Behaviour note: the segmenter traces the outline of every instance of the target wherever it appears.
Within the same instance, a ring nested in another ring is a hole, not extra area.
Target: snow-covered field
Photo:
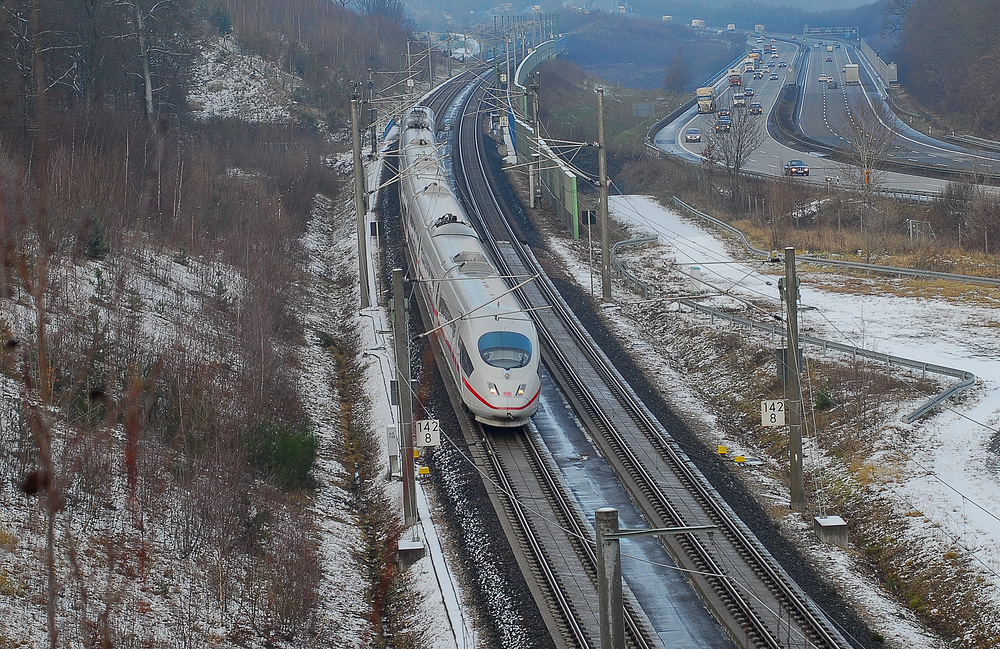
[[[1000,410],[1000,341],[995,333],[997,315],[992,305],[971,305],[934,298],[900,297],[878,289],[879,282],[863,283],[857,292],[828,291],[814,286],[840,284],[836,272],[800,271],[802,302],[799,327],[818,337],[905,357],[972,371],[978,378],[976,386],[945,406],[908,426],[897,419],[927,398],[913,389],[910,401],[898,405],[896,419],[886,427],[884,462],[892,463],[881,490],[894,504],[899,516],[908,519],[910,533],[946,548],[955,543],[970,555],[983,582],[983,592],[1000,605],[1000,475],[998,423]],[[715,231],[643,196],[621,196],[610,199],[613,218],[628,224],[638,234],[657,234],[658,245],[634,256],[635,266],[670,268],[661,275],[662,285],[687,290],[689,267],[698,266],[707,284],[780,313],[775,269],[744,255]],[[806,545],[824,571],[867,610],[875,625],[897,646],[924,648],[945,646],[922,631],[914,617],[891,602],[873,584],[865,582],[854,554],[817,543],[810,527],[791,514],[782,521],[783,528]],[[624,315],[609,315],[614,326],[655,374],[676,377],[661,383],[672,386],[673,399],[695,404],[700,397],[684,392],[684,385],[693,378],[669,366],[670,342],[652,339]],[[586,257],[557,238],[549,242],[585,290],[592,284]],[[788,503],[786,489],[757,475],[757,487],[777,503]],[[728,443],[750,455],[759,452],[743,440],[714,438],[712,442]],[[703,316],[685,315],[700,326],[729,326]],[[637,302],[640,298],[616,288],[616,302]],[[732,297],[712,298],[718,306],[739,306]],[[718,430],[711,416],[703,416],[703,429]],[[818,350],[805,348],[806,355],[820,355]],[[650,346],[662,353],[648,354]],[[942,385],[953,380],[943,376]]]

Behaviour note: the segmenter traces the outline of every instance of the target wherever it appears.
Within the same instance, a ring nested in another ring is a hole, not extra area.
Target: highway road
[[[755,100],[762,104],[762,118],[768,118],[774,110],[782,87],[787,84],[802,84],[802,98],[794,117],[803,135],[821,145],[814,150],[792,148],[770,137],[759,147],[746,166],[745,171],[781,176],[785,162],[794,159],[803,160],[810,168],[810,178],[801,180],[814,183],[847,184],[852,173],[844,164],[832,160],[820,150],[824,146],[845,147],[851,108],[861,100],[871,105],[886,103],[864,60],[852,45],[842,42],[830,52],[825,45],[838,42],[826,39],[821,47],[815,40],[803,46],[800,41],[777,40],[777,58],[765,54],[763,79],[754,79],[752,73],[742,74],[743,87],[753,87]],[[889,158],[932,167],[1000,172],[1000,155],[979,150],[972,150],[930,138],[896,118],[890,126],[898,135]],[[716,115],[699,115],[693,107],[655,133],[653,140],[655,146],[666,153],[699,163],[705,143],[684,142],[685,130],[695,127],[705,134],[714,128]],[[904,192],[941,192],[949,181],[937,178],[891,172],[885,175],[884,186],[888,189]],[[726,74],[715,83],[718,106],[727,108],[733,101]],[[860,63],[861,85],[844,85],[844,66],[848,63]],[[818,79],[822,73],[835,78],[838,87],[832,88]],[[751,40],[748,46],[757,47]]]

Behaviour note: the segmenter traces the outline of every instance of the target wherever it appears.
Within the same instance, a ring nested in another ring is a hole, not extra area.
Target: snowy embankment
[[[941,299],[899,297],[879,288],[879,281],[863,282],[854,293],[843,293],[836,273],[800,270],[803,309],[799,327],[818,337],[974,372],[978,378],[976,387],[910,426],[898,420],[927,397],[915,387],[922,377],[892,369],[903,386],[903,402],[888,406],[888,422],[877,431],[881,439],[862,467],[869,492],[891,505],[890,520],[906,529],[907,542],[921,548],[930,563],[958,554],[964,556],[972,570],[961,578],[982,580],[978,592],[998,610],[1000,606],[1000,482],[997,427],[1000,398],[1000,342],[994,332],[997,325],[995,297],[972,304],[954,304]],[[749,437],[725,431],[718,418],[723,413],[705,396],[732,393],[729,383],[698,383],[713,379],[711,372],[694,371],[683,359],[691,351],[683,337],[662,335],[673,326],[644,321],[654,309],[688,329],[728,327],[726,323],[653,302],[644,305],[639,297],[616,289],[616,303],[637,306],[608,311],[608,320],[622,340],[630,340],[634,355],[669,393],[668,399],[696,419],[708,445],[725,444],[733,451],[764,460],[758,468],[746,467],[743,475],[770,511],[778,512],[781,527],[807,551],[819,569],[863,610],[891,647],[936,649],[946,645],[926,632],[913,614],[899,605],[876,584],[858,549],[845,551],[818,542],[808,521],[788,510],[789,494],[782,480],[771,477],[782,469]],[[688,295],[690,266],[698,266],[707,283],[731,295],[707,299],[720,308],[743,310],[747,300],[780,314],[776,270],[756,260],[747,260],[715,231],[689,220],[647,197],[623,196],[611,198],[612,215],[638,234],[657,234],[658,243],[640,250],[623,250],[631,268],[668,295]],[[825,497],[822,490],[848,474],[830,461],[816,436],[807,433],[805,443],[809,474],[819,477],[811,515],[822,515]],[[572,242],[558,236],[549,241],[580,286],[588,290],[592,283],[585,243]],[[986,620],[1000,637],[1000,620]],[[806,356],[822,357],[821,351],[805,348]],[[781,342],[763,339],[755,343],[767,347]],[[599,268],[593,281],[600,287]],[[832,354],[822,360],[836,363]]]

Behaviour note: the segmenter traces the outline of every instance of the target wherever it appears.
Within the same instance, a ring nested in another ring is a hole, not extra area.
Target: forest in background
[[[858,6],[833,9],[821,9],[814,3],[736,1],[728,2],[698,2],[690,0],[634,0],[629,3],[635,13],[654,19],[670,14],[676,23],[690,25],[692,19],[704,19],[711,28],[724,28],[730,23],[735,23],[738,32],[751,31],[756,24],[763,24],[768,33],[801,34],[804,26],[859,26],[862,37],[870,37],[878,34],[884,9],[882,0]]]
[[[1000,34],[993,19],[1000,7],[995,0],[955,0],[951,2],[936,2],[932,0],[896,0],[891,3],[900,16],[894,23],[899,29],[900,46],[895,51],[903,87],[928,109],[937,113],[946,120],[981,137],[1000,140],[1000,97],[994,80],[1000,81]]]
[[[299,244],[318,194],[336,198],[342,183],[324,161],[342,149],[352,89],[370,70],[397,69],[412,29],[396,0],[361,1],[352,7],[323,0],[86,0],[6,0],[0,14],[0,365],[4,404],[0,414],[0,503],[11,504],[0,530],[0,551],[19,560],[0,568],[0,597],[21,611],[42,609],[51,645],[136,646],[157,633],[144,623],[164,604],[175,628],[169,646],[202,646],[214,633],[236,642],[270,642],[314,629],[320,571],[314,520],[303,494],[315,487],[316,434],[302,401],[296,352],[304,333],[293,310],[303,253]],[[294,119],[280,125],[195,117],[185,99],[201,45],[224,36],[262,58],[261,74],[292,73],[299,79],[288,91]],[[0,647],[31,641],[38,629],[14,624],[0,630]],[[226,623],[221,630],[198,628],[207,607]],[[350,341],[329,340],[325,347],[350,349]],[[193,307],[198,315],[180,324],[175,319]]]
[[[591,14],[570,14],[561,20],[561,26],[568,31],[568,48],[560,57],[572,61],[588,72],[620,86],[650,90],[660,88],[679,93],[693,93],[694,89],[746,51],[744,34],[701,34],[684,25],[635,17],[595,13]]]

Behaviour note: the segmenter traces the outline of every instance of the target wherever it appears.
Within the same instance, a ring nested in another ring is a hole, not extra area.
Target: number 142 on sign
[[[777,427],[785,425],[785,415],[784,400],[763,400],[761,403],[761,418],[762,426],[769,427]]]
[[[417,447],[440,446],[440,431],[439,420],[435,419],[428,420],[418,420],[414,422],[416,431]]]

